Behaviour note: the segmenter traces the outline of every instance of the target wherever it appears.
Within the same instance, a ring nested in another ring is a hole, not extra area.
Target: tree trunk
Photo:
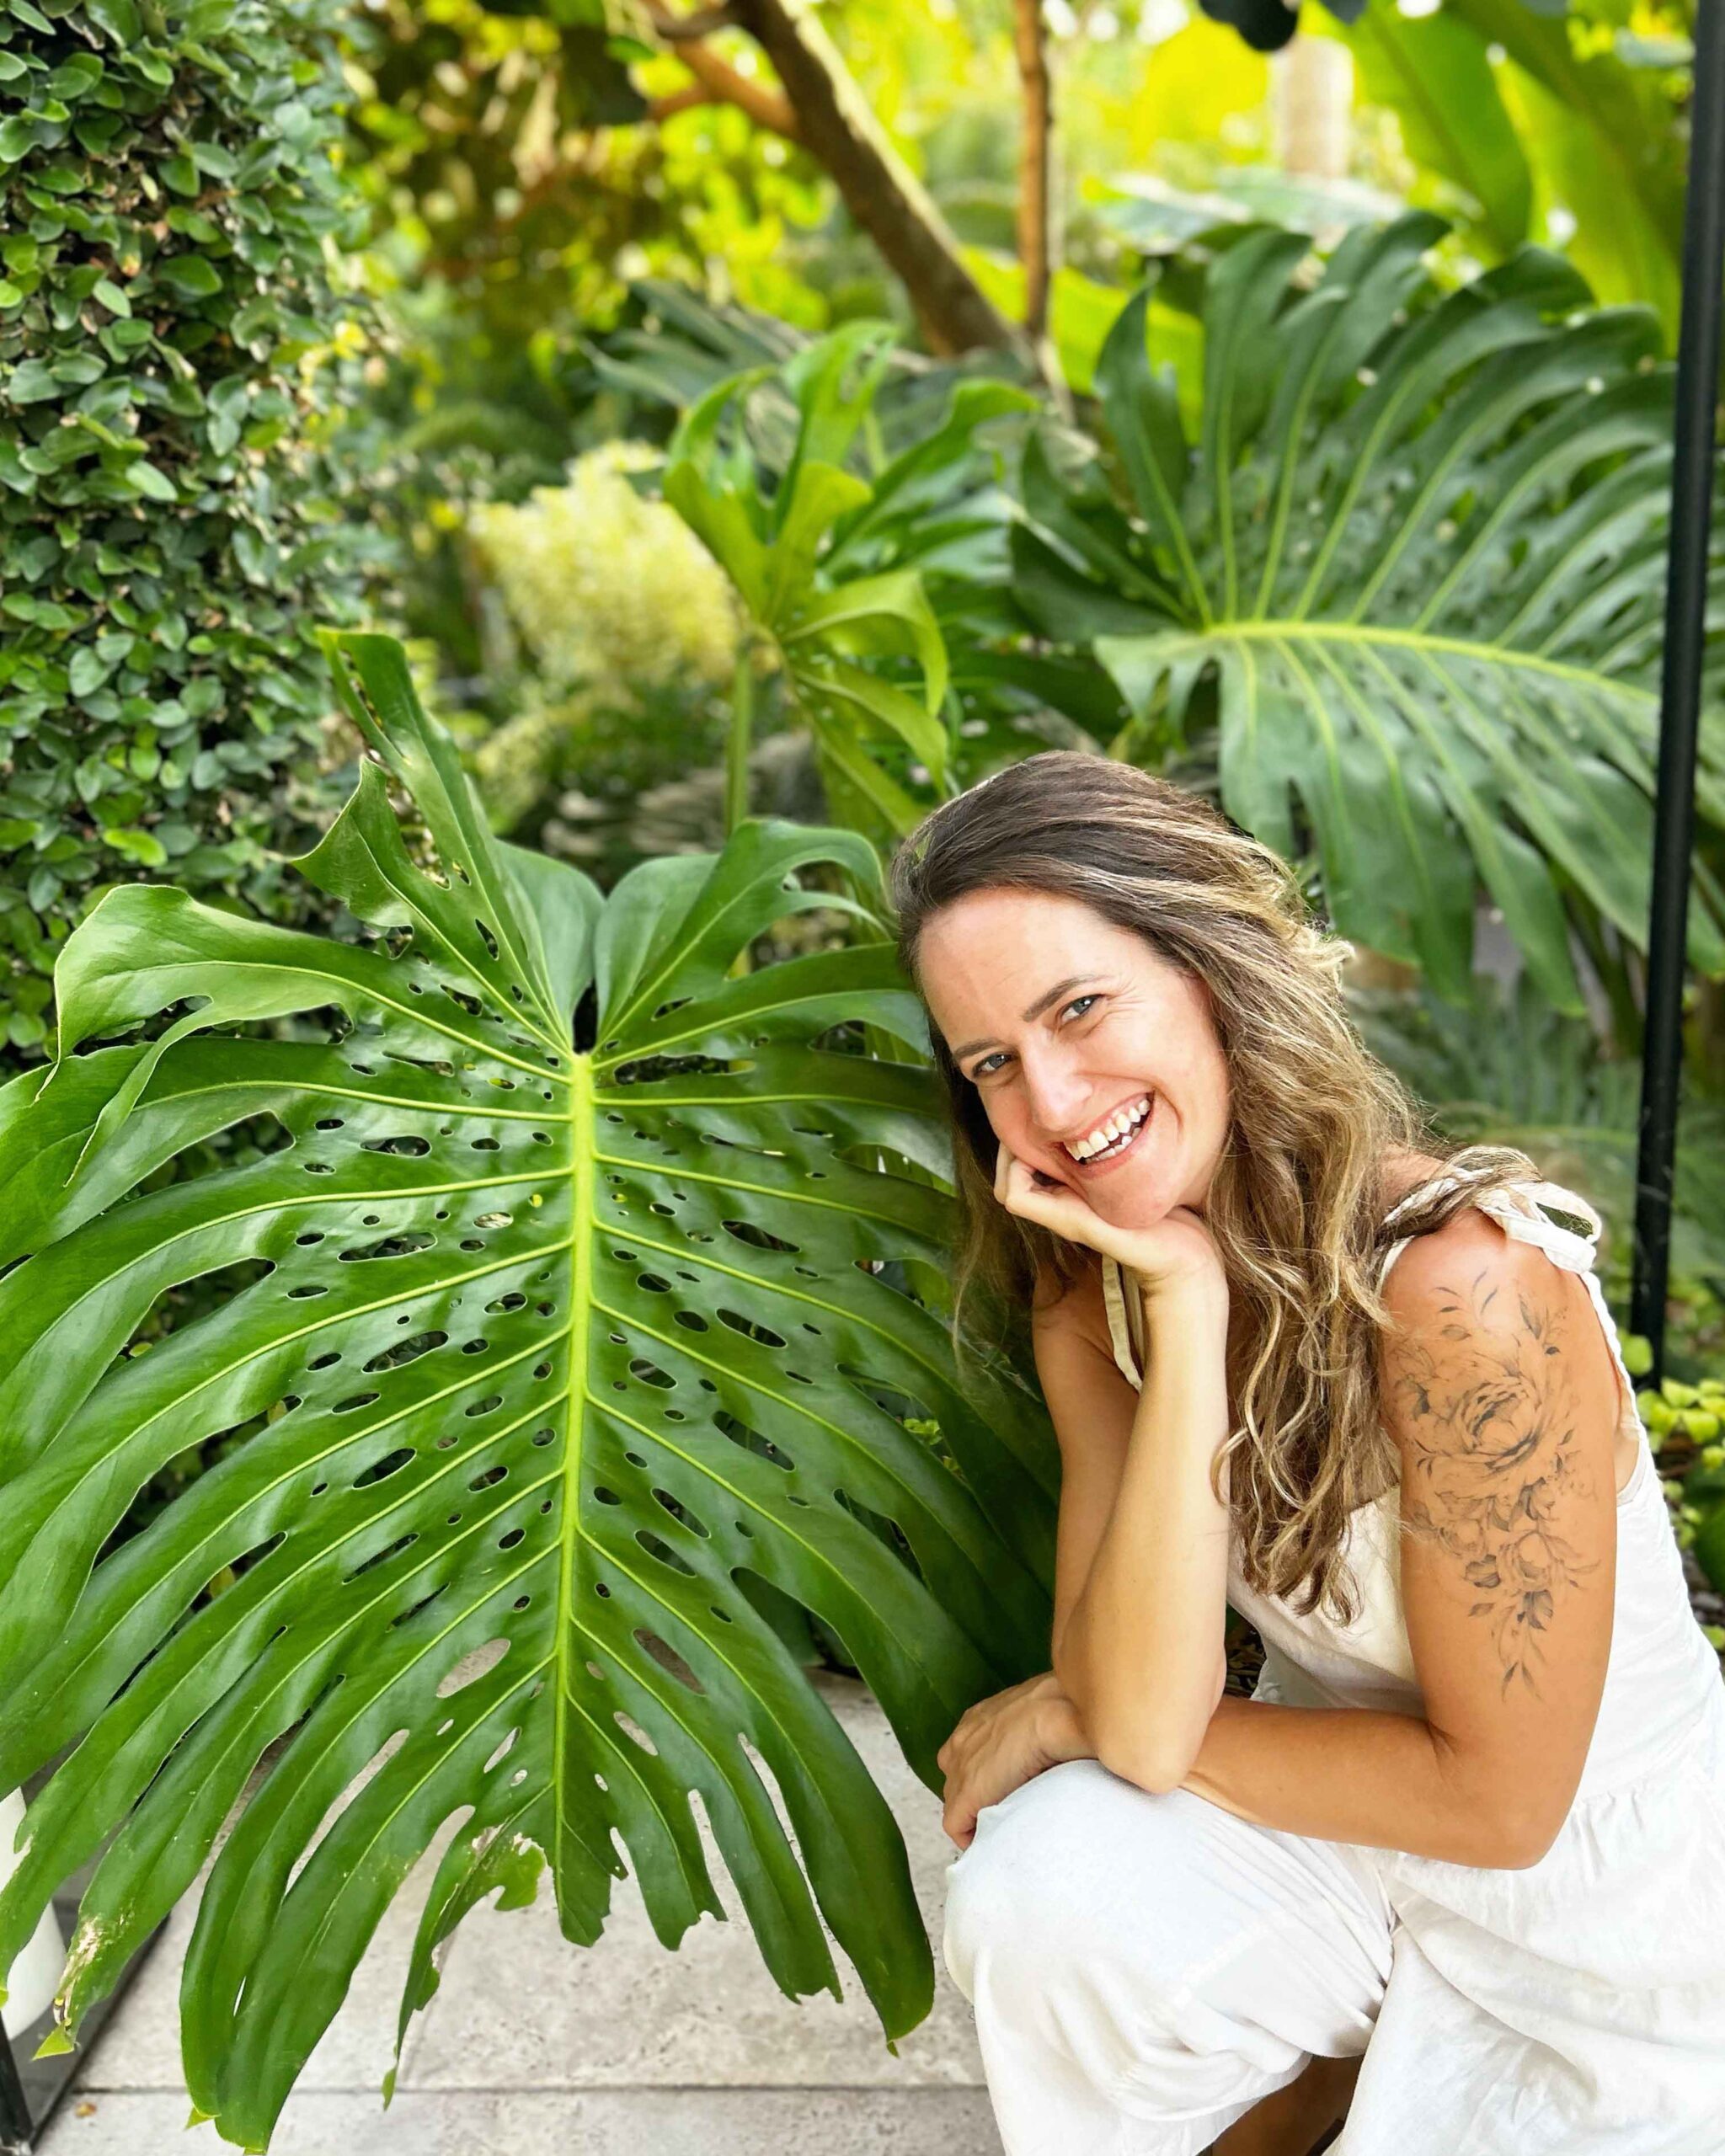
[[[1015,50],[1022,89],[1023,136],[1017,207],[1017,244],[1025,277],[1024,328],[1033,341],[1046,334],[1054,237],[1050,202],[1051,91],[1042,0],[1015,0]]]
[[[950,357],[980,346],[1017,350],[1030,366],[1036,364],[1022,333],[992,306],[959,259],[955,241],[934,203],[897,154],[806,0],[734,0],[729,14],[764,50],[796,115],[799,136],[830,175],[852,216],[868,232],[905,287],[932,351]]]
[[[1352,53],[1340,43],[1327,38],[1296,35],[1272,59],[1272,101],[1277,163],[1287,173],[1329,179],[1345,178],[1348,168],[1353,93]]]

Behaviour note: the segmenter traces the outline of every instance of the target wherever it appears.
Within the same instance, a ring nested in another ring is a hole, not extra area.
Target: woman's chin
[[[1170,1209],[1162,1193],[1159,1178],[1134,1171],[1133,1164],[1128,1162],[1113,1177],[1078,1179],[1078,1189],[1093,1211],[1112,1225],[1135,1231],[1154,1226]]]

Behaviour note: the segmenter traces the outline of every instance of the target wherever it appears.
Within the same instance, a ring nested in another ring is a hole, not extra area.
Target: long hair
[[[931,813],[898,848],[889,874],[902,963],[920,990],[919,941],[932,915],[972,891],[1006,887],[1077,899],[1202,983],[1230,1080],[1231,1122],[1204,1209],[1230,1288],[1227,1372],[1231,1429],[1211,1472],[1217,1495],[1223,1460],[1246,1581],[1307,1614],[1322,1602],[1345,1624],[1357,1614],[1341,1547],[1349,1512],[1382,1493],[1397,1471],[1379,1398],[1378,1343],[1391,1316],[1375,1287],[1381,1256],[1398,1236],[1434,1230],[1484,1189],[1544,1178],[1528,1156],[1510,1147],[1451,1145],[1432,1129],[1412,1093],[1365,1046],[1344,1006],[1340,974],[1354,947],[1312,919],[1289,864],[1199,798],[1155,775],[1089,752],[1042,752],[999,772]],[[959,1227],[953,1316],[955,1340],[970,1290],[1022,1316],[1039,1283],[1072,1283],[1095,1255],[1006,1211],[992,1195],[997,1145],[978,1091],[958,1068],[930,1014],[931,1043],[950,1106]],[[1383,1224],[1395,1195],[1384,1171],[1395,1150],[1428,1154],[1465,1179]]]

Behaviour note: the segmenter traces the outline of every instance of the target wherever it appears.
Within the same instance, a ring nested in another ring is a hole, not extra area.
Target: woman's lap
[[[1008,2156],[1191,2156],[1260,2098],[1295,2078],[1313,2052],[1346,2057],[1365,2050],[1390,1971],[1392,1916],[1368,1868],[1331,1844],[1253,1825],[1188,1790],[1149,1793],[1087,1759],[1049,1769],[980,1814],[973,1843],[948,1867],[944,1956],[953,1980],[974,2004],[989,2084]]]

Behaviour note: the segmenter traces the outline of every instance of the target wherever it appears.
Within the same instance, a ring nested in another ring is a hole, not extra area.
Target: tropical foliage
[[[1349,1012],[1369,1047],[1396,1071],[1434,1113],[1445,1136],[1461,1143],[1509,1144],[1527,1152],[1551,1179],[1588,1194],[1609,1225],[1603,1252],[1606,1272],[1626,1271],[1635,1205],[1642,1074],[1633,1041],[1610,1043],[1604,1054],[1594,1017],[1577,1017],[1552,1009],[1525,969],[1507,991],[1488,975],[1477,977],[1466,1006],[1444,1001],[1423,984],[1413,991],[1349,986]],[[1674,1163],[1672,1262],[1680,1274],[1725,1276],[1725,1104],[1698,1090],[1685,1101],[1682,1144]]]
[[[861,322],[805,346],[777,369],[766,362],[724,379],[688,408],[670,442],[662,482],[665,495],[728,573],[757,635],[770,646],[798,713],[814,735],[823,782],[834,811],[863,829],[894,835],[907,831],[927,804],[910,787],[945,788],[949,771],[947,645],[922,579],[933,568],[973,580],[1005,574],[1005,503],[988,470],[977,432],[984,421],[1032,408],[1031,394],[1001,380],[959,382],[940,426],[865,477],[845,467],[880,382],[893,337],[889,324]],[[775,373],[796,399],[797,434],[785,467],[768,486],[744,429],[723,427],[729,407]],[[733,755],[746,754],[745,712],[733,718]],[[893,678],[900,660],[912,670],[908,683]]]
[[[646,863],[605,900],[578,871],[495,841],[389,638],[344,632],[328,642],[344,705],[378,760],[302,871],[377,933],[358,947],[210,908],[175,889],[112,891],[70,938],[60,961],[61,1059],[0,1093],[0,1787],[58,1762],[27,1813],[28,1848],[0,1897],[0,1970],[10,1965],[56,1886],[98,1852],[58,2000],[62,2049],[131,1952],[195,1878],[267,1748],[286,1737],[222,1840],[204,1890],[182,1983],[183,2060],[196,2109],[244,2147],[260,2148],[391,1897],[443,1822],[459,1814],[419,1921],[402,2021],[435,1988],[433,1949],[482,1897],[526,1902],[547,1866],[569,1940],[599,1938],[623,1849],[665,1945],[719,1905],[690,1801],[697,1790],[768,1966],[788,1995],[838,1986],[822,1920],[854,1963],[889,2041],[927,2012],[932,1960],[893,1817],[774,1621],[800,1605],[841,1639],[921,1777],[969,1701],[1045,1666],[1056,1454],[1033,1395],[992,1358],[955,1375],[941,1317],[894,1284],[905,1264],[934,1279],[948,1230],[943,1130],[927,1066],[860,1054],[859,1026],[916,1048],[921,1011],[874,938],[737,974],[734,961],[781,917],[818,911],[871,931],[880,891],[870,849],[848,832],[745,823],[718,857]],[[245,1440],[129,1540],[115,1540],[131,1496],[161,1462],[223,1430]],[[142,1353],[140,1331],[166,1289],[219,1277],[231,1292]],[[190,1172],[204,1134],[245,1125],[259,1140],[245,1164]],[[392,782],[410,793],[421,825],[412,853],[386,798]],[[291,1013],[303,1038],[266,1037]]]
[[[1092,647],[1137,715],[1139,755],[1215,728],[1223,803],[1237,821],[1290,858],[1308,858],[1338,931],[1418,969],[1451,1001],[1468,995],[1477,886],[1482,883],[1553,1008],[1578,1015],[1585,1008],[1567,940],[1568,911],[1591,913],[1639,947],[1647,929],[1672,387],[1653,317],[1640,308],[1580,312],[1587,292],[1563,262],[1533,248],[1444,296],[1431,291],[1421,259],[1440,227],[1417,215],[1348,234],[1308,286],[1304,237],[1263,228],[1226,253],[1208,280],[1204,411],[1195,444],[1145,344],[1146,288],[1121,314],[1097,372],[1113,456],[1046,430],[1024,458],[1025,521],[1013,530],[1017,594],[1049,638]],[[1725,969],[1725,889],[1701,862],[1690,929],[1694,963]],[[1705,729],[1698,798],[1705,825],[1725,823],[1725,743]]]
[[[356,516],[339,499],[342,468],[328,440],[331,408],[355,388],[361,328],[357,300],[331,285],[330,241],[355,236],[354,192],[332,159],[344,94],[331,0],[208,0],[168,14],[128,0],[83,0],[48,12],[18,0],[0,15],[0,1042],[31,1054],[45,1043],[53,958],[78,907],[109,883],[168,866],[189,889],[243,893],[253,905],[291,907],[268,847],[336,803],[314,784],[327,675],[307,621],[357,618]]]
[[[1407,147],[1422,178],[1460,193],[1471,236],[1491,259],[1560,222],[1567,255],[1601,301],[1653,305],[1674,350],[1680,292],[1686,129],[1684,42],[1633,37],[1610,24],[1509,0],[1448,0],[1439,12],[1412,16],[1373,0],[1347,29],[1367,99],[1398,114]]]

